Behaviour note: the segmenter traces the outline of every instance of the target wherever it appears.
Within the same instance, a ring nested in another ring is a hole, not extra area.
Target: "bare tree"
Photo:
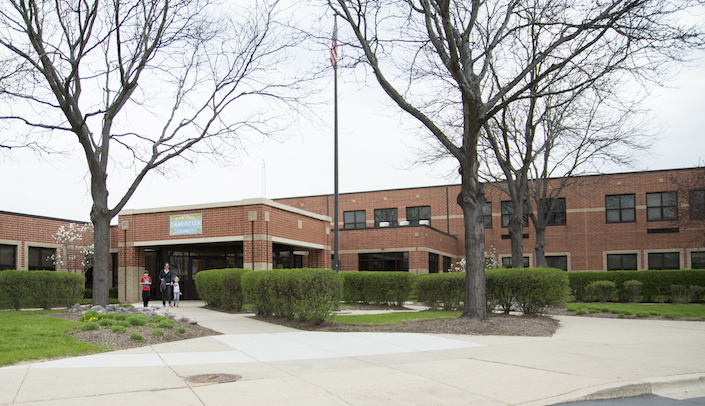
[[[688,204],[688,210],[681,208],[677,216],[677,220],[673,221],[674,225],[693,236],[690,242],[691,246],[696,248],[705,247],[705,165],[702,163],[691,171],[683,174],[675,173],[670,176],[671,183],[675,185],[678,197]]]
[[[677,55],[683,48],[700,42],[699,33],[682,28],[672,17],[675,12],[696,3],[645,0],[579,1],[570,0],[534,1],[503,0],[490,2],[450,0],[328,0],[329,6],[350,25],[361,53],[360,57],[371,69],[377,81],[394,103],[421,123],[425,129],[437,139],[445,153],[452,155],[458,161],[461,180],[461,192],[458,197],[464,217],[467,270],[464,317],[481,319],[486,317],[484,266],[484,231],[482,209],[485,202],[483,187],[479,178],[478,142],[489,120],[513,103],[531,95],[537,85],[548,79],[581,73],[573,79],[576,87],[592,78],[594,72],[598,73],[640,57],[639,53],[648,50],[655,41],[672,45],[661,50]],[[527,59],[512,50],[534,42],[533,53]]]
[[[168,171],[166,164],[177,158],[191,160],[199,153],[222,159],[236,152],[241,138],[250,133],[268,134],[282,127],[297,99],[291,96],[300,82],[285,72],[281,64],[287,56],[285,50],[300,40],[289,33],[282,32],[275,20],[277,6],[256,2],[237,10],[230,10],[206,0],[92,0],[60,0],[53,2],[30,0],[7,0],[0,8],[0,61],[16,60],[15,80],[3,89],[3,96],[13,108],[3,109],[2,120],[25,124],[31,132],[47,131],[55,143],[78,143],[87,163],[93,204],[90,215],[94,228],[94,304],[108,305],[109,223],[126,204],[149,171]],[[108,200],[108,170],[124,179],[132,179],[111,207]]]

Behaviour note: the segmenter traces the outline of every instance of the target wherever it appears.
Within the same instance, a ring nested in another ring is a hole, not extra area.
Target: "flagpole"
[[[339,194],[338,171],[338,91],[337,87],[338,83],[337,68],[337,18],[334,16],[334,21],[333,36],[331,50],[331,62],[333,66],[334,74],[334,241],[333,260],[332,267],[336,272],[340,271],[341,263],[339,256]]]

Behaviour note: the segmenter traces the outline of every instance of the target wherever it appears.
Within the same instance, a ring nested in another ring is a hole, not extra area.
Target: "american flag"
[[[332,36],[332,40],[330,52],[330,59],[331,65],[335,68],[337,68],[337,19],[334,19],[334,26]]]

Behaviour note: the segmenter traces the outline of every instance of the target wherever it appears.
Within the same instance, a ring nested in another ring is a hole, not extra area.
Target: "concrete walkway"
[[[172,311],[197,319],[201,325],[225,334],[102,354],[0,368],[0,405],[125,405],[157,402],[171,405],[331,405],[548,405],[580,399],[651,393],[672,397],[705,397],[705,322],[691,322],[560,317],[561,327],[553,337],[468,336],[389,333],[339,333],[305,332],[257,321],[246,315],[215,312],[200,308],[204,303],[189,301]],[[190,384],[184,378],[202,374],[235,374],[243,377],[235,382],[215,384]]]

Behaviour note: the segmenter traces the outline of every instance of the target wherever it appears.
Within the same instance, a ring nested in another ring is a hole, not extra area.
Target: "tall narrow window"
[[[606,219],[607,223],[634,222],[636,221],[635,210],[635,194],[626,194],[624,195],[608,195],[605,200],[606,212]]]
[[[52,248],[29,247],[29,270],[47,270],[54,271],[55,269],[53,258],[56,250]]]
[[[375,209],[374,211],[375,227],[380,227],[380,223],[385,222],[389,223],[390,226],[394,226],[398,225],[398,217],[396,208],[389,208],[387,209]]]
[[[366,226],[366,213],[364,209],[359,211],[350,211],[344,212],[344,229],[365,228]]]
[[[492,227],[492,206],[491,202],[486,202],[483,206],[483,216],[484,228],[487,229],[491,229]]]
[[[0,245],[0,271],[8,269],[17,269],[16,262],[16,253],[17,247],[13,245]]]
[[[445,256],[443,256],[443,267],[442,272],[450,272],[452,265],[452,261],[451,257]]]
[[[429,252],[429,273],[438,273],[439,271],[439,254]]]
[[[646,193],[647,201],[647,221],[660,221],[677,220],[677,192],[660,192],[656,193]]]
[[[690,220],[705,220],[705,190],[691,190],[689,194],[689,202]]]
[[[431,211],[430,206],[419,206],[415,207],[406,207],[406,216],[408,221],[410,225],[418,225],[420,220],[428,220],[430,223],[431,217]]]

